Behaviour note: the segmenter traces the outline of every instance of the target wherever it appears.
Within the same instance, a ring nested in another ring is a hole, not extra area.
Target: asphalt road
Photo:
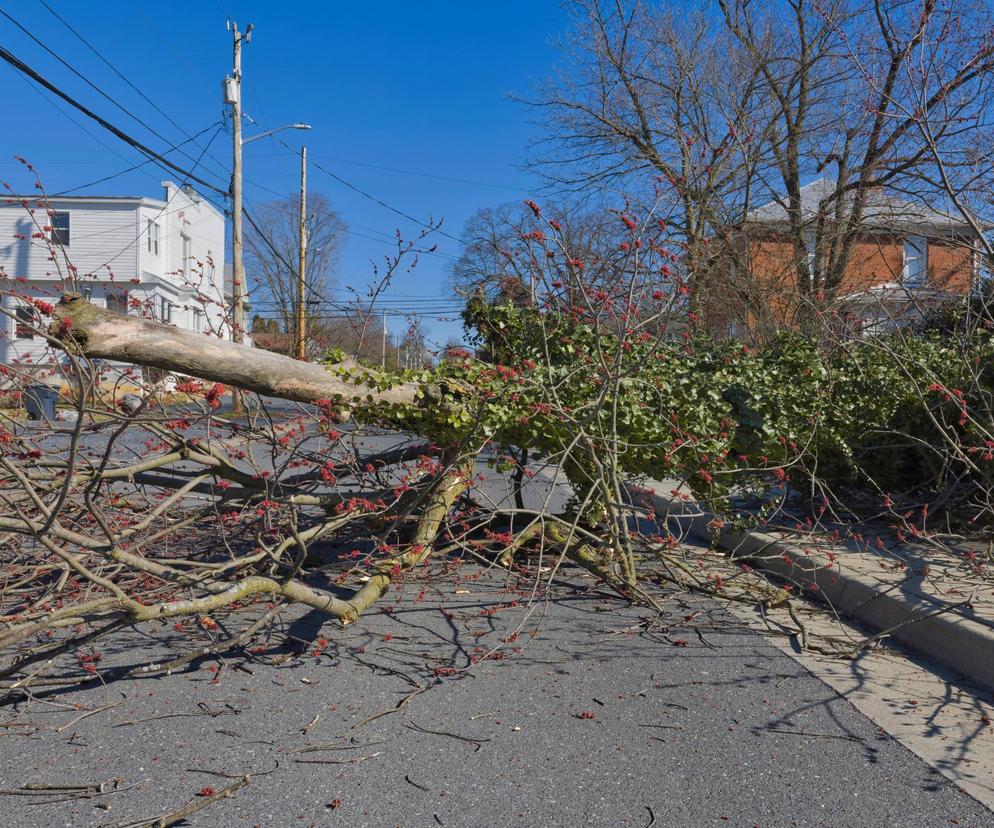
[[[87,784],[119,778],[120,791],[93,799],[44,804],[36,797],[3,795],[3,825],[46,826],[116,825],[173,811],[208,786],[219,790],[239,774],[259,774],[232,798],[214,804],[183,823],[195,826],[614,826],[990,826],[994,815],[943,779],[784,654],[710,605],[667,600],[667,617],[657,619],[593,592],[588,579],[579,579],[525,608],[529,584],[508,584],[496,573],[479,579],[444,577],[422,596],[414,585],[359,624],[343,629],[302,612],[273,641],[272,656],[287,632],[304,653],[277,666],[211,658],[169,677],[112,682],[84,690],[44,691],[0,708],[0,788],[8,791],[29,784]],[[205,635],[188,624],[182,634],[163,624],[154,640],[146,627],[103,648],[101,670],[162,656],[164,638],[172,649],[193,647]],[[445,676],[467,665],[477,646],[485,652],[516,632],[518,637],[504,646],[505,657]]]
[[[111,826],[159,816],[183,806],[205,788],[221,789],[243,773],[253,777],[245,788],[180,823],[195,826],[544,826],[994,826],[994,815],[929,768],[792,659],[709,603],[665,598],[666,616],[657,619],[594,591],[591,580],[573,575],[549,594],[467,566],[439,579],[392,593],[379,610],[346,629],[297,609],[266,643],[263,660],[284,659],[277,664],[208,657],[173,675],[13,695],[0,708],[0,826]],[[102,675],[116,666],[162,660],[208,642],[208,634],[188,620],[180,628],[151,624],[99,645]],[[10,795],[24,785],[89,784],[117,779],[118,788],[98,797],[46,803],[66,795]],[[551,491],[556,509],[567,492],[540,476],[528,502],[535,505]],[[486,497],[507,500],[507,483],[480,465]],[[51,666],[46,675],[83,675],[69,654]],[[376,433],[363,440],[367,450],[382,450],[401,438]],[[237,614],[220,621],[237,631],[248,619]],[[470,664],[498,646],[497,657]]]

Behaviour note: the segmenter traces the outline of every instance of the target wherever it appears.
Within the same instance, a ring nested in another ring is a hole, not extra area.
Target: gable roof
[[[925,226],[931,228],[971,229],[962,217],[900,198],[879,188],[875,188],[867,194],[867,203],[864,209],[864,222],[873,227],[884,229],[913,226]],[[835,192],[836,183],[833,179],[823,177],[812,182],[800,189],[802,217],[805,222],[815,222],[821,202]],[[775,199],[749,212],[746,216],[746,222],[769,223],[787,222],[786,197]]]

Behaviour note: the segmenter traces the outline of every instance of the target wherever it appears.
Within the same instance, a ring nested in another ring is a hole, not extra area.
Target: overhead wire
[[[4,47],[0,45],[0,58],[42,86],[49,90],[120,139],[160,165],[166,167],[223,196],[227,196],[228,191],[194,174],[171,161],[115,126],[101,116],[91,110],[48,80]]]
[[[107,59],[101,51],[95,47],[74,27],[44,0],[38,1],[65,27],[137,94],[157,112],[161,115],[174,127],[192,141],[200,135],[190,137],[185,129],[154,101],[146,95],[144,91],[119,70],[115,64]]]
[[[89,188],[145,167],[153,162],[151,158],[127,168],[87,183],[67,188],[55,194],[51,194],[53,197],[67,195],[73,192]],[[187,143],[194,141],[213,127],[219,127],[219,122],[215,122],[181,143],[174,145],[169,149],[163,152],[169,152]]]
[[[142,126],[157,138],[168,143],[174,143],[169,139],[106,92],[46,44],[31,31],[2,8],[0,8],[0,14],[7,19],[50,55],[102,97],[126,115]],[[194,160],[194,156],[185,152],[181,153],[189,160]],[[184,135],[189,136],[182,128],[177,127]],[[129,85],[135,88],[131,82],[124,78]],[[124,77],[119,71],[118,76]]]
[[[163,154],[152,149],[97,114],[43,76],[4,47],[0,45],[0,57],[23,75],[51,92],[110,132],[146,157],[147,161],[71,189],[84,189],[104,182],[154,163],[184,176],[185,182],[193,181],[226,198],[229,192],[171,161]],[[194,169],[202,165],[205,154],[220,164],[208,151],[217,135],[217,131],[196,159],[180,148],[191,142],[200,147],[195,141],[212,127],[208,127],[192,137],[111,63],[80,33],[46,3],[42,0],[42,4],[73,34],[91,51],[113,70],[115,74],[187,137],[185,141],[172,144],[166,152],[178,150],[189,159],[195,160]],[[0,13],[73,73],[115,106],[160,139],[167,140],[153,127],[115,100],[55,52],[4,10],[0,8]],[[375,196],[314,161],[315,168],[362,196],[429,231],[434,232],[464,244],[462,240],[435,225],[421,220]],[[380,243],[395,244],[396,239],[378,238],[349,230],[350,234]],[[428,250],[416,250],[417,253],[432,254],[454,260],[458,257],[434,249]],[[119,157],[123,157],[94,136],[67,113],[62,112],[84,131]],[[266,237],[246,209],[245,214],[262,239]],[[247,183],[282,197],[282,194],[247,179]],[[275,255],[280,255],[267,239],[267,244]],[[286,149],[294,151],[285,141],[279,140]],[[397,172],[417,174],[392,168],[383,168]],[[328,298],[317,294],[322,302],[329,302]],[[71,191],[67,190],[55,195],[63,195]],[[487,186],[484,182],[471,182]],[[446,179],[443,176],[428,176]]]
[[[427,178],[441,181],[515,191],[521,193],[527,193],[532,192],[525,188],[514,186],[425,172],[363,162],[320,153],[312,153],[309,157],[315,159],[324,159],[354,166],[412,176]],[[272,157],[281,158],[294,153],[271,153]]]
[[[47,103],[75,125],[81,131],[125,163],[130,160],[123,154],[88,129],[34,83],[26,76],[14,69],[14,74]],[[20,163],[14,161],[10,163]]]
[[[366,191],[342,177],[324,167],[315,161],[312,166],[367,199],[400,216],[428,230],[453,240],[461,244],[466,244],[463,240],[447,232],[440,227],[424,221],[390,204]],[[280,143],[286,148],[291,149],[286,142],[280,139]]]
[[[93,271],[96,272],[108,266],[130,249],[141,241],[148,231],[149,224],[147,221],[132,241],[111,258]],[[166,213],[173,198],[188,184],[188,180],[183,180],[170,198],[166,200],[162,207],[155,215],[153,221],[159,218]],[[194,169],[199,165],[202,158],[208,152],[211,145],[221,130],[219,126],[201,152],[200,157],[195,160]],[[187,175],[191,176],[194,174],[190,173]]]

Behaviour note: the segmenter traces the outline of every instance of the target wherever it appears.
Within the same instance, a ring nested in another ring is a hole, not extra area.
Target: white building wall
[[[36,300],[55,303],[64,290],[74,265],[79,286],[95,304],[106,306],[108,294],[129,298],[130,314],[159,316],[163,297],[169,301],[172,325],[193,330],[200,310],[202,325],[206,333],[224,330],[225,307],[223,282],[225,231],[225,217],[202,197],[164,181],[164,199],[126,198],[53,198],[48,201],[53,210],[67,212],[70,217],[69,245],[54,254],[44,238],[32,238],[36,234],[44,235],[50,220],[45,211],[30,203],[33,214],[20,203],[0,203],[0,276],[0,305],[12,313],[17,305]],[[5,314],[0,320],[0,363],[46,361],[52,353],[42,337],[17,338],[16,321]],[[148,245],[149,219],[159,225],[158,253]],[[190,261],[183,267],[183,235],[189,238]]]
[[[45,210],[32,203],[30,212],[19,203],[0,205],[0,264],[8,276],[35,279],[59,279],[70,275],[66,261],[74,266],[79,277],[130,279],[137,273],[136,240],[136,223],[134,201],[120,203],[108,200],[75,200],[52,198],[49,202],[53,210],[68,213],[70,218],[70,242],[63,253],[57,253],[53,262],[48,242],[31,236],[43,233],[50,220]]]
[[[140,254],[140,267],[146,279],[161,286],[163,295],[169,296],[175,304],[172,313],[172,323],[192,330],[197,311],[202,311],[204,328],[216,332],[222,327],[224,312],[223,274],[225,257],[225,219],[217,210],[199,195],[165,182],[165,200],[159,204],[142,206],[142,220],[147,233]],[[147,227],[150,219],[159,225],[160,242],[158,256],[148,250]],[[189,256],[184,256],[184,236],[188,241]]]

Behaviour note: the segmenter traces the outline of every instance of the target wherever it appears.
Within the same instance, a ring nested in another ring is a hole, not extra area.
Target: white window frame
[[[813,278],[815,273],[817,233],[813,230],[806,230],[804,233],[805,248],[809,278]]]
[[[147,219],[147,248],[149,253],[158,256],[160,248],[160,225],[154,219]]]
[[[928,285],[928,240],[922,235],[910,234],[904,238],[903,249],[902,285],[909,288],[920,288]]]
[[[185,233],[181,233],[181,242],[182,260],[181,273],[184,278],[189,276],[190,272],[190,260],[192,257],[192,238]]]
[[[40,317],[37,309],[32,305],[26,302],[19,302],[14,306],[13,331],[12,339],[15,341],[30,341],[35,339],[37,335],[32,329],[40,325]],[[25,327],[28,331],[27,335],[18,335],[18,327]],[[31,318],[25,321],[21,319],[22,312]]]
[[[204,331],[205,314],[203,310],[199,308],[192,308],[192,330],[197,333],[203,333]]]
[[[159,312],[160,322],[168,324],[172,322],[173,303],[165,296],[159,296]]]
[[[71,211],[65,210],[53,210],[51,216],[49,216],[49,226],[52,228],[49,234],[49,238],[52,243],[67,248],[71,246],[72,228]],[[66,239],[62,239],[56,225],[56,216],[65,216],[66,220]]]

